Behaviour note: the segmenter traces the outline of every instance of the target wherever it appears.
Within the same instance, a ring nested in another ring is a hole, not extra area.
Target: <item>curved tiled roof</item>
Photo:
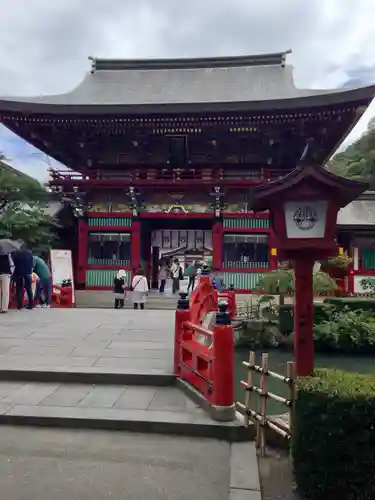
[[[334,89],[327,90],[305,89],[297,89],[294,83],[292,66],[285,65],[286,52],[282,53],[234,57],[186,59],[113,60],[91,58],[92,69],[75,89],[64,94],[33,97],[9,97],[0,99],[0,110],[35,112],[83,112],[90,113],[118,111],[123,112],[159,112],[207,111],[272,110],[325,105],[331,103],[341,104],[351,100],[372,99],[375,94],[375,86],[352,90]]]

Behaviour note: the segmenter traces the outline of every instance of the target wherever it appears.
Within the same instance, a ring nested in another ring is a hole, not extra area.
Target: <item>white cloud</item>
[[[63,0],[0,0],[0,7],[2,24],[0,34],[0,95],[35,95],[66,92],[78,84],[89,67],[88,56],[113,57],[160,57],[233,55],[294,49],[290,61],[294,65],[297,86],[326,88],[340,86],[348,80],[366,77],[365,83],[375,82],[375,31],[373,27],[375,4],[373,0],[300,0],[252,2],[248,0],[190,0],[184,3],[173,0]],[[14,165],[40,178],[44,176],[47,166],[45,157],[6,132],[0,130],[0,150],[13,159]],[[360,122],[348,140],[358,137],[365,130],[367,122],[375,113],[374,104]]]

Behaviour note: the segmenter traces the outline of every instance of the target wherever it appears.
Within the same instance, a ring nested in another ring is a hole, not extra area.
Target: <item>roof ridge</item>
[[[159,58],[137,59],[114,59],[97,58],[90,56],[91,64],[91,74],[97,71],[114,70],[128,70],[173,69],[186,69],[217,68],[247,66],[254,66],[277,65],[285,68],[286,56],[291,53],[291,49],[281,52],[236,56],[208,57],[194,58]]]

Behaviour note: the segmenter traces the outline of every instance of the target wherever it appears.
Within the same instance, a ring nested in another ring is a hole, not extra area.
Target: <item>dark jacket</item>
[[[125,284],[125,279],[123,278],[116,278],[115,276],[114,281],[114,285],[113,289],[114,293],[119,294],[124,294],[124,290],[123,287]]]
[[[26,249],[22,249],[15,252],[12,256],[15,268],[14,273],[15,276],[20,276],[31,275],[33,271],[33,256],[30,251]]]
[[[12,273],[9,257],[7,254],[5,255],[0,255],[0,275],[11,275]]]

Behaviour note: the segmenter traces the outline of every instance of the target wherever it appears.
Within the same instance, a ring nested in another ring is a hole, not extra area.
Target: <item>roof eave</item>
[[[171,103],[145,104],[75,104],[29,101],[20,101],[8,99],[0,99],[0,112],[7,113],[27,114],[74,115],[126,114],[130,115],[139,114],[161,114],[201,112],[224,112],[251,111],[255,112],[268,111],[284,111],[295,109],[321,107],[336,105],[342,105],[356,102],[369,104],[375,96],[375,85],[335,92],[321,93],[292,98],[263,100],[256,101],[224,102]],[[68,93],[61,96],[54,96],[54,98],[64,96],[68,99]]]

